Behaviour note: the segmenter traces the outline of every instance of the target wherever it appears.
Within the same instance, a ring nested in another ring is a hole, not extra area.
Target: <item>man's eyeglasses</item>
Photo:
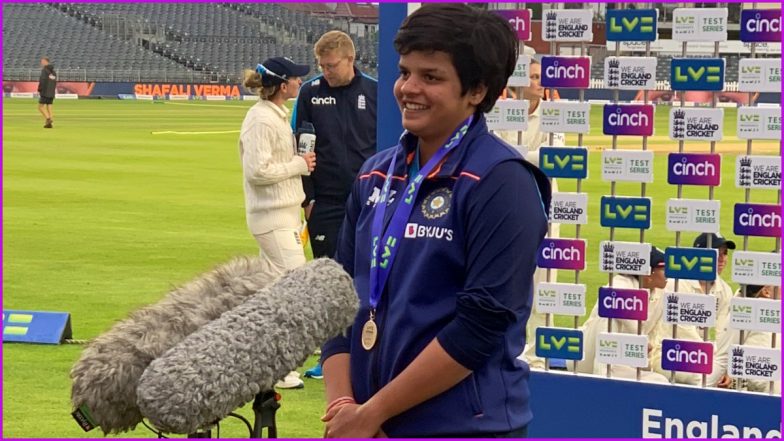
[[[340,60],[334,63],[326,64],[319,63],[318,67],[320,71],[333,71],[347,58],[341,58]]]

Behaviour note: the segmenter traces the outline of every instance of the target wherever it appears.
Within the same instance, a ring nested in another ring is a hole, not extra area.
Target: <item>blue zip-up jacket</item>
[[[347,86],[331,87],[320,75],[302,84],[292,114],[291,123],[293,132],[297,133],[303,122],[311,122],[315,128],[317,165],[309,177],[302,177],[307,201],[314,200],[333,205],[343,205],[348,197],[352,183],[363,163],[376,152],[376,131],[377,81],[361,72],[355,66],[355,76]]]
[[[336,258],[353,277],[361,304],[353,326],[323,346],[322,360],[338,353],[350,353],[350,368],[354,399],[362,404],[402,372],[435,337],[452,358],[474,372],[449,390],[387,421],[382,428],[392,437],[420,437],[457,434],[505,432],[525,427],[532,417],[528,404],[528,366],[517,358],[524,349],[526,322],[530,313],[537,249],[547,230],[546,215],[550,200],[550,186],[546,177],[508,145],[488,132],[484,117],[477,118],[460,145],[424,180],[377,310],[378,340],[370,352],[363,349],[360,342],[361,329],[369,316],[369,264],[373,207],[379,196],[392,155],[398,154],[392,189],[394,193],[384,219],[388,223],[408,180],[407,166],[413,158],[417,139],[409,135],[402,141],[406,151],[388,148],[365,162],[349,197]]]

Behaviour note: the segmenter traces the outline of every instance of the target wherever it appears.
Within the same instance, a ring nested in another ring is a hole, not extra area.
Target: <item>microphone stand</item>
[[[277,430],[275,416],[277,410],[280,406],[279,401],[280,395],[273,390],[263,391],[256,395],[253,405],[254,414],[255,418],[253,430],[251,434],[251,438],[262,438],[262,432],[263,428],[267,428],[267,438],[277,438]]]
[[[242,420],[250,430],[250,438],[253,439],[263,438],[263,429],[267,427],[267,438],[277,438],[277,429],[275,416],[277,411],[280,407],[279,401],[281,396],[273,390],[266,390],[257,394],[255,398],[252,406],[254,413],[254,424],[252,430],[248,421],[240,415],[232,413],[230,415]],[[211,438],[212,429],[205,429],[187,435],[187,438]]]

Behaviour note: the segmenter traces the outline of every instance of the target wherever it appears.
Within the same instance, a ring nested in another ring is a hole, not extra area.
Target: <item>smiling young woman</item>
[[[378,153],[366,161],[352,187],[335,257],[354,278],[361,305],[354,323],[345,336],[337,336],[321,349],[328,406],[324,419],[327,437],[368,437],[385,434],[394,437],[523,437],[531,415],[528,404],[528,366],[517,359],[525,343],[525,325],[530,313],[536,253],[547,228],[546,214],[551,191],[546,177],[508,145],[488,132],[484,114],[490,111],[514,69],[517,41],[508,23],[496,15],[462,4],[426,4],[403,21],[394,43],[400,57],[400,75],[393,87],[406,131],[397,146]]]

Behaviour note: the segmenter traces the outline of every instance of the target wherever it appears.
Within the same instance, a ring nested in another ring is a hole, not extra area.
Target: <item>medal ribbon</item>
[[[473,120],[473,116],[469,116],[454,132],[447,141],[419,171],[416,176],[410,177],[405,191],[397,206],[385,231],[383,225],[398,153],[396,150],[389,166],[383,187],[375,206],[371,228],[370,292],[371,321],[387,281],[394,261],[407,223],[413,210],[415,200],[424,180],[432,171],[464,138]],[[405,150],[402,145],[402,141],[407,133],[404,133],[396,149]]]

